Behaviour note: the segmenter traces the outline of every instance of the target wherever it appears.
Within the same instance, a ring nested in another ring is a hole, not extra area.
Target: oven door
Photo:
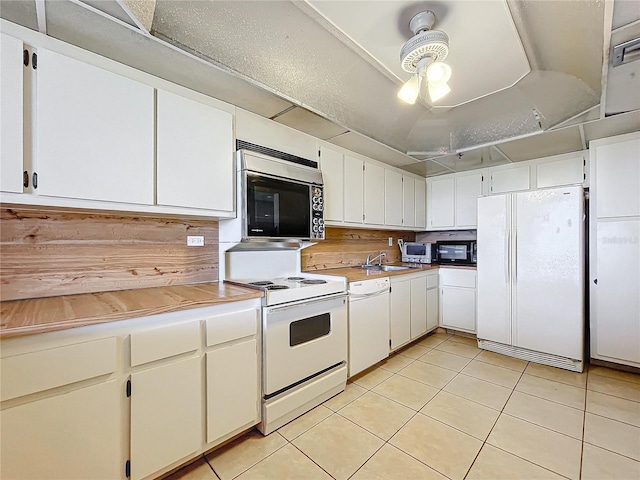
[[[245,202],[245,238],[286,238],[309,239],[311,235],[311,188],[309,184],[286,180],[252,172],[246,172],[244,180]]]
[[[341,294],[272,307],[263,307],[263,392],[265,400],[302,381],[308,379],[347,360],[347,315],[346,294]]]

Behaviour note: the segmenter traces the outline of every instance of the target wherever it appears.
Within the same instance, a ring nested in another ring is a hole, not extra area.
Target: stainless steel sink
[[[380,270],[385,271],[398,271],[407,270],[411,268],[412,267],[406,266],[397,266],[387,265],[383,265],[378,267]]]

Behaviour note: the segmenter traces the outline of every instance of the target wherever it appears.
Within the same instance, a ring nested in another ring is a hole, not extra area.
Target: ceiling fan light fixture
[[[430,84],[436,84],[447,83],[451,77],[451,68],[447,63],[437,61],[430,64],[426,69],[426,77]]]
[[[442,83],[435,84],[429,83],[428,88],[429,95],[431,102],[435,102],[447,95],[451,90],[446,82]]]
[[[413,75],[401,88],[397,95],[399,99],[409,104],[415,104],[416,101],[419,94],[420,88],[419,75]]]

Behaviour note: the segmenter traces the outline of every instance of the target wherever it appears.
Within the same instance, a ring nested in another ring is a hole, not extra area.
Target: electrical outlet
[[[205,242],[204,241],[204,236],[187,236],[187,246],[204,246]]]
[[[388,246],[391,246],[389,247],[393,246],[393,239],[392,237],[388,237]]]

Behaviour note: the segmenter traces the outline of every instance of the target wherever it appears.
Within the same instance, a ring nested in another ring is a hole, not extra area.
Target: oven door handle
[[[312,301],[308,301],[299,303],[283,305],[283,306],[268,307],[266,310],[269,313],[274,313],[287,311],[293,309],[298,309],[302,307],[309,306],[314,306],[321,303],[334,301],[342,298],[344,304],[345,303],[347,294],[345,293],[340,293],[338,294],[325,296]]]

